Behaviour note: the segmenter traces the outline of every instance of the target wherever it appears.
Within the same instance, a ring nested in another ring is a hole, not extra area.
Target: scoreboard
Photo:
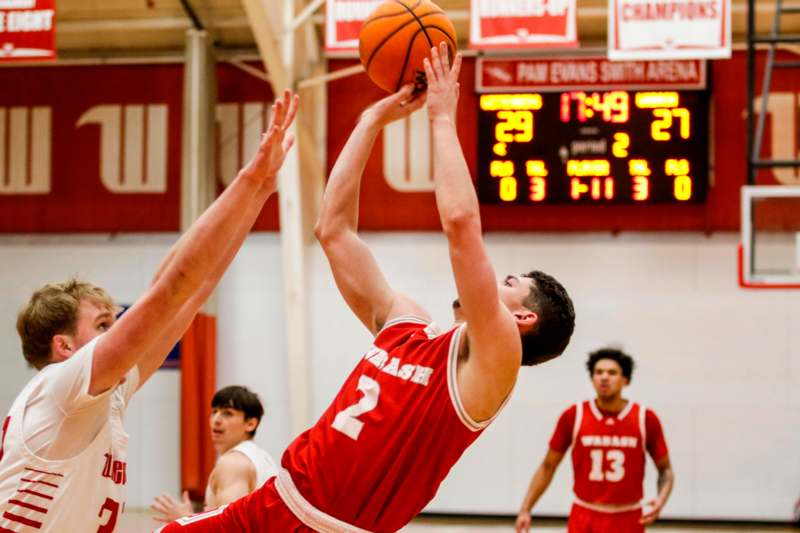
[[[502,204],[647,204],[652,203],[683,204],[704,202],[707,194],[709,167],[709,95],[707,90],[594,90],[588,89],[555,92],[501,93],[480,94],[479,99],[478,158],[478,190],[481,203]]]

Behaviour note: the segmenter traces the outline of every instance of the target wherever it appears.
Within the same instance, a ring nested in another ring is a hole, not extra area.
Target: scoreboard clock
[[[705,201],[708,187],[709,119],[709,93],[705,90],[588,90],[554,92],[492,93],[479,95],[478,172],[478,189],[481,202],[495,204],[699,204]]]

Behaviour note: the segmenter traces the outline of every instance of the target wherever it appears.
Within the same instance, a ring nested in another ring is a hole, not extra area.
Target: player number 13
[[[337,413],[332,425],[333,428],[354,440],[358,439],[359,435],[363,428],[365,422],[359,421],[357,417],[372,410],[377,406],[380,389],[378,382],[364,375],[360,375],[358,383],[357,390],[363,393],[363,397],[355,404],[349,406]]]
[[[612,449],[610,450],[594,449],[590,451],[592,466],[589,476],[590,481],[604,481],[617,482],[623,479],[625,472],[624,466],[625,456],[621,450]],[[608,470],[604,469],[606,460],[610,462]]]

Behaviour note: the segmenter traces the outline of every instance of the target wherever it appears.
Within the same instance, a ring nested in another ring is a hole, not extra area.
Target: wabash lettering
[[[102,472],[102,476],[111,479],[116,484],[120,484],[125,485],[127,482],[127,476],[126,469],[127,465],[125,461],[114,460],[111,454],[107,453],[105,455],[105,464]]]

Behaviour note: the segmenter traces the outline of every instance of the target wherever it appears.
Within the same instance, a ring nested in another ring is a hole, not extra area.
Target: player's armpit
[[[214,468],[212,490],[214,506],[221,506],[232,502],[248,494],[256,489],[256,473],[254,465],[244,454],[237,452],[222,455]]]
[[[343,231],[330,235],[318,233],[318,238],[328,259],[337,287],[345,301],[356,316],[370,331],[374,336],[389,319],[405,314],[414,314],[424,318],[428,318],[427,312],[409,298],[395,292],[390,286],[379,267],[371,251],[354,231]]]

